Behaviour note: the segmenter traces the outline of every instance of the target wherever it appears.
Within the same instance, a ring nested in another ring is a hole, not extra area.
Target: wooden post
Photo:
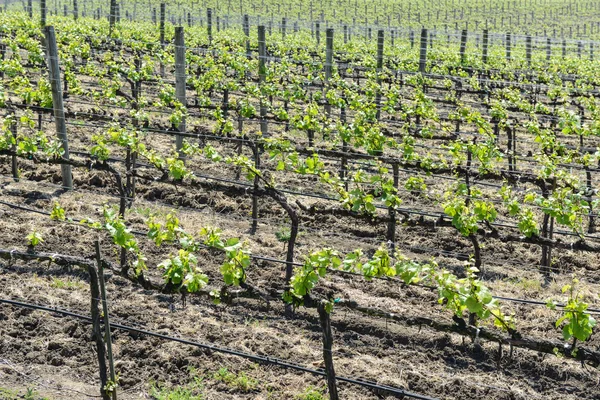
[[[421,32],[420,47],[419,69],[420,74],[421,73],[425,73],[426,68],[427,50],[427,30],[426,28],[422,28]]]
[[[317,44],[317,46],[320,46],[320,22],[316,22],[315,25],[315,33]]]
[[[282,38],[285,39],[286,35],[286,26],[287,20],[284,16],[282,19],[281,25],[282,23],[281,30]]]
[[[2,39],[1,35],[0,38],[0,63],[4,61],[5,59],[7,48],[7,47],[3,40]],[[0,69],[0,79],[4,79],[4,70],[2,69]]]
[[[165,3],[160,3],[160,10],[159,33],[159,40],[161,48],[164,50],[166,44],[165,37],[165,27],[166,7]],[[163,62],[161,60],[160,65],[160,73],[161,77],[165,78],[165,67]]]
[[[266,47],[265,28],[263,24],[258,27],[258,39],[259,61],[259,85],[261,88],[265,81],[266,75]],[[261,132],[263,137],[268,137],[268,130],[266,118],[267,112],[267,108],[263,98],[262,91],[261,89],[260,100],[260,122]]]
[[[117,9],[117,1],[115,0],[111,0],[110,2],[109,23],[109,31],[112,36],[112,32],[113,34],[116,19]]]
[[[253,185],[255,193],[253,193],[252,200],[252,219],[251,234],[253,235],[257,232],[258,218],[258,196],[256,192],[259,188],[259,177],[255,175]],[[256,143],[252,143],[251,146],[253,152],[254,162],[254,166],[256,170],[260,170],[260,154],[261,150]]]
[[[180,26],[175,28],[175,64],[176,86],[176,92],[177,100],[185,107],[187,107],[186,94],[186,52],[184,38],[184,28]],[[179,158],[183,160],[184,156],[182,151],[183,145],[183,136],[177,134],[176,139],[176,149],[179,153]],[[179,132],[184,133],[186,132],[186,122],[184,116],[179,126]]]
[[[18,159],[16,155],[12,155],[11,166],[13,178],[15,182],[19,182],[18,163]],[[10,126],[10,131],[16,144],[17,134],[17,119],[16,114],[13,113],[11,117]],[[12,145],[12,150],[16,152],[16,145]]]
[[[511,35],[510,33],[506,33],[506,61],[510,61],[511,57]]]
[[[76,21],[78,18],[78,5],[77,0],[73,0],[73,6],[74,20]]]
[[[160,12],[159,33],[159,39],[161,46],[164,46],[165,42],[165,19],[166,7],[165,3],[161,3],[160,6]]]
[[[532,39],[530,35],[527,35],[526,38],[526,59],[528,66],[531,66],[532,50]]]
[[[41,26],[43,29],[46,25],[47,15],[46,3],[46,0],[40,0],[40,10],[41,14],[40,21]]]
[[[243,27],[244,33],[247,38],[246,43],[246,54],[249,59],[251,57],[250,40],[249,19],[249,17],[246,13],[243,18]]]
[[[326,30],[326,50],[325,73],[325,78],[326,94],[329,90],[329,80],[331,79],[333,62],[333,39],[334,29],[330,28]],[[326,95],[325,98],[325,110],[328,117],[331,116],[331,106],[328,101]]]
[[[209,41],[209,45],[212,45],[212,10],[213,9],[209,8],[207,10],[207,30]]]
[[[389,245],[389,249],[393,254],[395,247],[396,220],[396,211],[394,207],[388,207],[388,214],[389,220],[387,230],[387,238]],[[392,166],[394,187],[397,189],[399,184],[399,165],[395,162]]]
[[[483,42],[482,47],[483,51],[482,58],[483,63],[486,64],[488,63],[489,41],[489,36],[488,29],[483,30]]]
[[[378,87],[377,89],[375,102],[376,104],[376,117],[379,121],[381,113],[381,75],[383,67],[383,62],[384,40],[384,33],[383,29],[378,31],[377,48],[377,60],[376,58],[377,66],[377,71],[376,69],[377,77],[377,83]]]
[[[109,362],[109,370],[111,382],[116,382],[116,376],[114,367],[114,363],[112,351],[112,343],[110,323],[105,285],[103,264],[101,257],[99,241],[97,239],[95,242],[96,257],[98,272],[98,278],[100,286],[100,291],[104,317],[103,318],[104,323],[105,339],[108,360]],[[112,400],[117,400],[116,388],[112,392]]]
[[[329,396],[329,400],[339,400],[337,389],[336,380],[333,362],[332,351],[333,338],[332,335],[330,317],[325,307],[324,302],[320,302],[317,306],[323,335],[323,353]]]
[[[461,34],[460,53],[460,60],[461,64],[464,64],[466,60],[466,53],[465,55],[466,49],[467,38],[468,33],[466,29],[463,29]]]
[[[562,43],[562,57],[563,59],[566,58],[566,39],[563,38]]]
[[[92,338],[95,342],[98,356],[100,379],[101,383],[100,388],[101,396],[103,400],[110,400],[110,398],[104,389],[108,382],[106,363],[106,349],[103,341],[103,337],[100,324],[99,300],[101,296],[98,283],[98,278],[96,270],[93,266],[89,266],[88,271],[90,278],[91,304],[92,334]]]
[[[28,0],[27,7],[28,14],[30,19],[32,19],[33,15],[33,7],[32,0]]]
[[[552,54],[551,39],[548,37],[546,40],[546,61],[549,62],[550,62]]]
[[[69,151],[63,102],[58,54],[55,32],[53,26],[47,26],[44,28],[46,41],[50,84],[51,82],[54,115],[56,123],[56,129],[59,139],[62,143],[62,148],[64,151],[63,158],[69,160]],[[72,185],[71,166],[66,164],[61,164],[62,181],[64,188],[72,189]]]

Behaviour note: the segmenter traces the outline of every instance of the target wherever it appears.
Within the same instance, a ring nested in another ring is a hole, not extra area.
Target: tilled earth
[[[577,362],[545,354],[504,346],[500,359],[498,343],[474,343],[471,338],[363,315],[339,306],[332,314],[335,372],[341,376],[362,378],[443,399],[597,399],[600,395],[598,372]],[[281,302],[239,297],[228,305],[214,305],[205,297],[189,296],[185,309],[179,297],[148,291],[115,274],[108,275],[109,308],[113,321],[173,336],[294,362],[312,368],[322,368],[322,337],[316,310],[299,308],[293,321],[285,319]],[[117,330],[113,336],[116,367],[120,377],[120,398],[149,398],[153,387],[192,386],[209,399],[238,398],[277,399],[306,398],[310,390],[325,391],[324,379],[267,365],[260,365],[232,356]],[[90,326],[78,320],[0,304],[0,386],[10,399],[30,388],[51,399],[92,398],[100,393],[97,362]],[[17,261],[0,265],[0,289],[2,297],[89,314],[90,298],[87,273],[42,263]],[[193,232],[206,225],[222,226],[225,237],[242,236],[255,254],[284,259],[285,250],[274,234],[281,227],[271,224],[270,217],[285,223],[276,207],[261,202],[261,221],[257,235],[248,234],[249,222],[242,211],[250,199],[220,194],[196,208],[180,208],[178,215],[184,227]],[[451,324],[451,314],[438,305],[436,294],[426,289],[379,281],[368,282],[359,277],[330,275],[318,290],[405,317],[425,317]],[[571,279],[568,273],[556,274],[545,286],[537,269],[520,267],[523,262],[535,263],[540,251],[534,246],[516,246],[490,241],[485,243],[484,258],[486,284],[498,295],[540,299],[559,295],[561,286]],[[2,206],[1,248],[25,250],[25,236],[36,227],[45,239],[37,250],[93,258],[93,243],[99,233],[74,224],[50,221],[46,216]],[[96,216],[103,203],[116,201],[98,191],[100,176],[77,171],[79,190],[59,195],[51,185],[3,182],[3,201],[49,212],[55,199],[65,208],[69,218]],[[342,250],[375,249],[384,237],[383,229],[331,216],[320,216],[304,222],[296,258],[318,247],[329,246]],[[469,242],[455,236],[453,230],[398,226],[398,245],[411,256],[428,258],[417,249],[436,248],[459,253],[469,253]],[[144,231],[141,215],[149,208],[166,212],[180,198],[210,198],[199,190],[182,193],[165,184],[140,185],[139,192],[149,200],[136,201],[127,219],[133,228]],[[558,314],[543,307],[507,304],[507,312],[515,314],[520,333],[540,338],[560,340],[560,332],[552,326]],[[593,305],[598,261],[585,254],[564,252],[565,270],[587,277],[581,291]],[[257,261],[248,271],[248,281],[266,292],[282,288],[284,265]],[[148,277],[158,283],[161,278],[155,267],[173,248],[159,248],[140,238],[142,249],[149,259]],[[198,253],[200,264],[217,290],[221,281],[218,267],[222,256],[208,252]],[[387,395],[340,382],[341,399],[384,399]],[[117,261],[117,252],[105,237],[101,237],[102,254],[109,260]],[[441,254],[437,261],[459,266],[455,257]],[[39,170],[30,172],[51,178],[52,171]],[[598,347],[597,338],[583,345],[593,349]]]

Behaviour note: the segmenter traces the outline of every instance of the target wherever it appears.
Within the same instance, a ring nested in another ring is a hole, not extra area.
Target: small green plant
[[[568,299],[563,309],[564,313],[555,323],[556,329],[563,325],[562,332],[564,340],[567,341],[573,338],[572,352],[576,355],[576,341],[585,341],[590,338],[597,323],[597,321],[587,312],[588,304],[583,301],[579,292],[575,288],[579,281],[573,278],[572,284],[565,285],[562,289],[563,294],[568,293]],[[551,300],[546,303],[549,309],[556,309],[556,303]]]
[[[157,400],[203,400],[202,387],[200,379],[199,381],[182,387],[169,388],[162,386],[156,385],[152,387],[150,395],[152,399]]]
[[[77,289],[81,289],[85,288],[85,284],[81,282],[70,280],[62,280],[58,278],[53,278],[52,282],[50,283],[50,287],[57,289],[70,289],[68,290]]]
[[[217,371],[213,374],[213,379],[220,381],[230,386],[238,389],[244,392],[249,392],[255,390],[258,384],[258,380],[248,376],[243,371],[237,374],[229,371],[226,367],[222,367]]]
[[[197,375],[195,369],[190,367],[189,370],[191,377],[190,382],[183,386],[173,387],[169,387],[155,382],[151,384],[150,396],[154,400],[203,400],[204,398],[203,392],[204,386],[202,377]]]
[[[37,246],[44,241],[42,235],[38,232],[35,230],[32,232],[26,237],[28,241],[28,246],[32,249]]]
[[[288,228],[283,228],[278,231],[274,233],[276,237],[279,242],[283,243],[284,247],[283,246],[284,251],[291,237],[291,230]],[[298,232],[297,238],[299,238],[303,234],[299,233]]]
[[[66,217],[65,216],[65,212],[64,208],[62,208],[58,202],[54,202],[53,208],[51,212],[50,217],[52,220],[60,221],[64,221]]]
[[[404,185],[406,190],[410,191],[412,194],[417,195],[424,192],[427,188],[426,184],[424,182],[423,178],[419,177],[409,177]]]
[[[302,393],[296,396],[296,400],[326,400],[327,398],[325,394],[324,395],[325,390],[322,388],[316,388],[312,386],[310,386]]]

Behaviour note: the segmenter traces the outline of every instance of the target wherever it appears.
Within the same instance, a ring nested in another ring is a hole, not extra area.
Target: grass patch
[[[184,386],[174,387],[168,387],[158,384],[152,384],[150,396],[155,400],[203,400],[204,398],[203,391],[204,387],[202,382],[202,378],[194,375],[191,382]],[[193,369],[191,374],[194,374]]]
[[[258,385],[259,381],[249,376],[244,372],[237,373],[230,372],[227,368],[223,367],[216,371],[213,375],[213,379],[223,382],[229,386],[244,392],[248,392],[252,391],[256,389]]]
[[[84,289],[86,286],[83,282],[74,280],[69,280],[71,279],[64,280],[57,278],[53,278],[51,284],[50,282],[50,287],[57,289],[75,290],[80,289]]]
[[[324,394],[325,390],[324,388],[318,388],[310,386],[302,393],[296,396],[296,400],[327,400],[329,397]]]

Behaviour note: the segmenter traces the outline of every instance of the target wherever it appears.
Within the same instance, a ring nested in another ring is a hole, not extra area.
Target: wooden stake
[[[116,383],[116,376],[114,367],[114,363],[112,351],[112,342],[110,326],[110,321],[107,302],[107,298],[105,286],[103,263],[101,257],[99,241],[97,239],[95,242],[96,258],[98,270],[98,275],[100,287],[104,318],[105,340],[109,365],[109,369],[111,382]],[[112,400],[117,400],[116,387],[112,392]]]
[[[52,92],[54,116],[56,123],[56,129],[58,137],[62,144],[61,146],[64,151],[63,158],[69,160],[69,155],[68,138],[67,138],[61,82],[58,54],[55,32],[53,26],[47,26],[44,28],[46,41],[49,75]],[[72,183],[71,166],[66,164],[62,164],[61,169],[63,186],[68,189],[72,189]]]
[[[98,278],[96,270],[93,266],[89,266],[88,271],[90,278],[91,304],[92,332],[92,338],[95,342],[98,357],[101,386],[100,388],[102,400],[110,400],[110,398],[106,392],[105,388],[108,382],[106,363],[106,351],[100,326],[100,317],[99,306],[100,292],[98,284]]]
[[[323,336],[323,354],[329,394],[329,400],[339,400],[336,382],[333,360],[332,353],[332,349],[333,339],[331,329],[330,316],[325,307],[325,303],[321,301],[318,305],[318,310]]]
[[[186,51],[184,37],[184,28],[180,26],[175,28],[175,64],[176,86],[176,92],[177,100],[185,107],[187,107],[186,94],[186,57],[185,55]],[[179,158],[183,160],[184,156],[182,149],[183,147],[183,136],[177,134],[176,139],[176,149],[179,154]],[[186,133],[186,122],[184,116],[178,128],[181,133]]]

